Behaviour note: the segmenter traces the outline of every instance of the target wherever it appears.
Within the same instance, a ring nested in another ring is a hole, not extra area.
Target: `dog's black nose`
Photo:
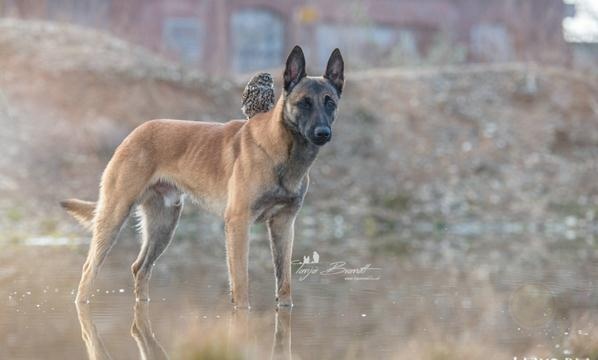
[[[314,135],[316,139],[317,140],[321,142],[325,142],[329,140],[331,136],[331,130],[329,127],[325,126],[319,126],[314,129]]]

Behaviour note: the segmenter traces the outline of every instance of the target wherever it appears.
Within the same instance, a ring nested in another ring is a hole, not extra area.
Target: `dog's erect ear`
[[[325,73],[323,77],[331,82],[331,84],[335,87],[340,97],[343,88],[344,80],[344,62],[340,51],[337,47],[332,53],[328,61],[327,67]]]
[[[305,58],[302,50],[300,46],[295,46],[289,55],[287,59],[284,74],[284,89],[287,93],[291,91],[294,86],[303,78],[306,76],[305,65]]]

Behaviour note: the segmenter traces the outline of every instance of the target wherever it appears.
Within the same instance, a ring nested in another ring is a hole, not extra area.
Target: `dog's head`
[[[330,57],[324,75],[320,77],[306,76],[305,65],[305,58],[302,50],[299,46],[295,46],[288,57],[284,74],[284,95],[285,99],[283,117],[286,125],[291,129],[313,144],[320,146],[328,142],[332,136],[331,126],[336,116],[337,105],[341,95],[344,81],[344,62],[339,50],[335,48]]]

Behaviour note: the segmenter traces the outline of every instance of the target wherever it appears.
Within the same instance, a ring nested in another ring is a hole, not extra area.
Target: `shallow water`
[[[552,356],[556,358],[595,356],[598,350],[598,288],[595,280],[598,273],[598,248],[593,237],[564,239],[531,234],[517,237],[484,236],[474,237],[425,236],[417,239],[404,237],[364,240],[366,251],[349,253],[341,244],[324,249],[297,250],[295,257],[300,264],[307,255],[313,262],[313,250],[320,250],[318,264],[294,265],[294,309],[276,311],[274,305],[274,283],[267,245],[260,241],[252,245],[250,276],[251,312],[233,311],[229,303],[224,252],[216,243],[211,249],[189,241],[175,243],[157,263],[151,283],[151,302],[135,304],[129,267],[136,254],[135,241],[128,239],[117,245],[101,272],[92,304],[78,307],[72,302],[87,246],[50,245],[46,242],[39,246],[14,245],[1,247],[0,255],[0,359],[69,359],[201,358],[207,354],[232,354],[231,358],[292,358],[296,359],[381,358],[460,358],[510,359],[526,356]],[[353,274],[325,274],[335,261],[346,261],[344,268]]]

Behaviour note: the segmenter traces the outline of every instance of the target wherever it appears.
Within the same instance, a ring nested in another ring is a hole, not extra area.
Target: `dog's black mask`
[[[325,73],[320,77],[307,77],[305,70],[305,59],[302,49],[296,45],[288,57],[284,74],[284,93],[285,99],[283,116],[287,126],[313,144],[320,146],[330,141],[332,134],[331,124],[335,121],[337,105],[341,95],[344,81],[344,62],[339,50],[335,49],[330,56]]]

